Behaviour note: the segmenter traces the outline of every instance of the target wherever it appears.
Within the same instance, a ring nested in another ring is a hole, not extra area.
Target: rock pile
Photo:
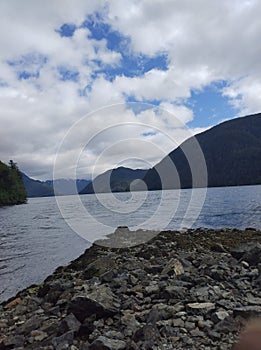
[[[261,232],[253,230],[221,230],[217,231],[198,229],[181,233],[168,231],[162,232],[148,242],[129,248],[108,248],[95,244],[80,257],[67,266],[59,268],[39,286],[31,286],[0,306],[0,349],[51,349],[92,350],[189,349],[230,349],[238,336],[239,331],[250,318],[261,316]]]

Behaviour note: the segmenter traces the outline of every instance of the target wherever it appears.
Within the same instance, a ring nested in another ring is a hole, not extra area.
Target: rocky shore
[[[237,338],[240,330],[249,319],[261,316],[261,232],[249,228],[244,231],[234,230],[219,230],[197,229],[184,232],[165,231],[158,234],[146,243],[131,247],[113,248],[95,244],[81,256],[67,266],[59,268],[40,285],[31,286],[0,306],[0,349],[51,349],[91,350],[190,349],[231,349]],[[107,240],[121,241],[122,228]],[[133,234],[126,229],[122,232],[125,239]]]

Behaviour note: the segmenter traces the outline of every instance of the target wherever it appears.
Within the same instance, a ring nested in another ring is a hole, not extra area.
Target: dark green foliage
[[[27,194],[22,179],[21,174],[16,164],[12,161],[9,162],[10,167],[0,161],[0,206],[12,205],[26,203],[27,199]]]

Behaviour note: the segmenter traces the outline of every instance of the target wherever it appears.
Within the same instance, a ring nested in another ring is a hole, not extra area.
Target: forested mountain
[[[204,184],[203,174],[204,170],[199,161],[197,164],[198,151],[195,143],[195,139],[201,147],[207,168],[207,187],[225,186],[248,185],[261,184],[261,113],[253,115],[234,119],[222,123],[185,141],[154,167],[148,171],[143,179],[149,190],[155,190],[173,188],[180,188],[202,187]],[[196,176],[196,180],[192,186],[192,180],[191,165],[193,165]],[[159,174],[163,174],[164,181],[160,178]],[[174,167],[177,171],[176,176],[173,171]]]
[[[129,191],[130,184],[134,180],[141,179],[146,175],[147,170],[139,169],[132,169],[124,167],[120,167],[118,168],[109,170],[103,173],[95,178],[92,183],[88,184],[80,193],[81,194],[102,193],[111,192],[124,192]]]
[[[21,174],[16,164],[11,160],[8,166],[0,161],[0,206],[20,204],[26,203],[27,199],[26,189],[25,188],[22,179]]]

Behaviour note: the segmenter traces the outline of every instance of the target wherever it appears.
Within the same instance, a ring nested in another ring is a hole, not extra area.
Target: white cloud
[[[128,131],[124,129],[108,135],[92,146],[81,165],[88,171],[104,145],[110,146],[120,135],[127,139],[132,136],[141,142],[145,140],[161,145],[164,152],[169,152],[174,144],[163,134],[168,132],[177,145],[188,136],[184,128],[177,127],[177,117],[185,124],[197,116],[183,103],[190,97],[192,89],[202,89],[216,80],[225,80],[227,85],[222,92],[238,110],[240,114],[261,111],[261,47],[259,43],[261,31],[259,16],[261,12],[261,2],[252,0],[214,1],[201,0],[167,1],[153,0],[127,0],[123,3],[116,0],[101,1],[69,0],[46,0],[43,7],[33,0],[21,1],[14,0],[0,2],[1,23],[0,52],[0,101],[1,105],[0,120],[0,159],[6,161],[13,157],[28,174],[44,178],[50,176],[54,158],[59,144],[68,129],[82,116],[104,106],[122,102],[115,110],[109,108],[100,113],[90,115],[85,129],[77,131],[83,141],[109,125],[122,122],[145,123],[152,127],[143,129],[148,132],[156,127],[163,132],[143,136],[138,127]],[[119,74],[109,82],[104,73],[98,71],[108,65],[115,67],[122,61],[121,53],[108,49],[106,41],[90,38],[90,30],[80,27],[87,15],[102,10],[103,17],[113,28],[129,39],[130,47],[125,47],[128,54],[145,54],[152,57],[160,53],[166,53],[169,66],[164,71],[156,67],[141,75],[132,77]],[[138,116],[124,106],[126,96],[131,96],[138,100],[158,100],[161,108],[167,111],[160,115],[151,110],[142,111]],[[155,149],[148,155],[147,149],[129,142],[124,150],[131,158],[134,153],[140,158],[154,163],[162,157]],[[57,31],[65,22],[79,26],[72,37],[61,37]],[[104,169],[118,162],[123,148],[114,151],[104,159]],[[77,81],[61,80],[60,66],[78,73]],[[75,150],[79,149],[77,135],[72,139],[71,152],[64,155],[64,163],[70,166]],[[17,75],[23,71],[40,75],[19,81]],[[29,54],[45,58],[44,62],[30,61]],[[190,131],[191,135],[202,130],[197,128]],[[17,62],[13,67],[7,61]],[[23,55],[25,60],[17,64]]]

